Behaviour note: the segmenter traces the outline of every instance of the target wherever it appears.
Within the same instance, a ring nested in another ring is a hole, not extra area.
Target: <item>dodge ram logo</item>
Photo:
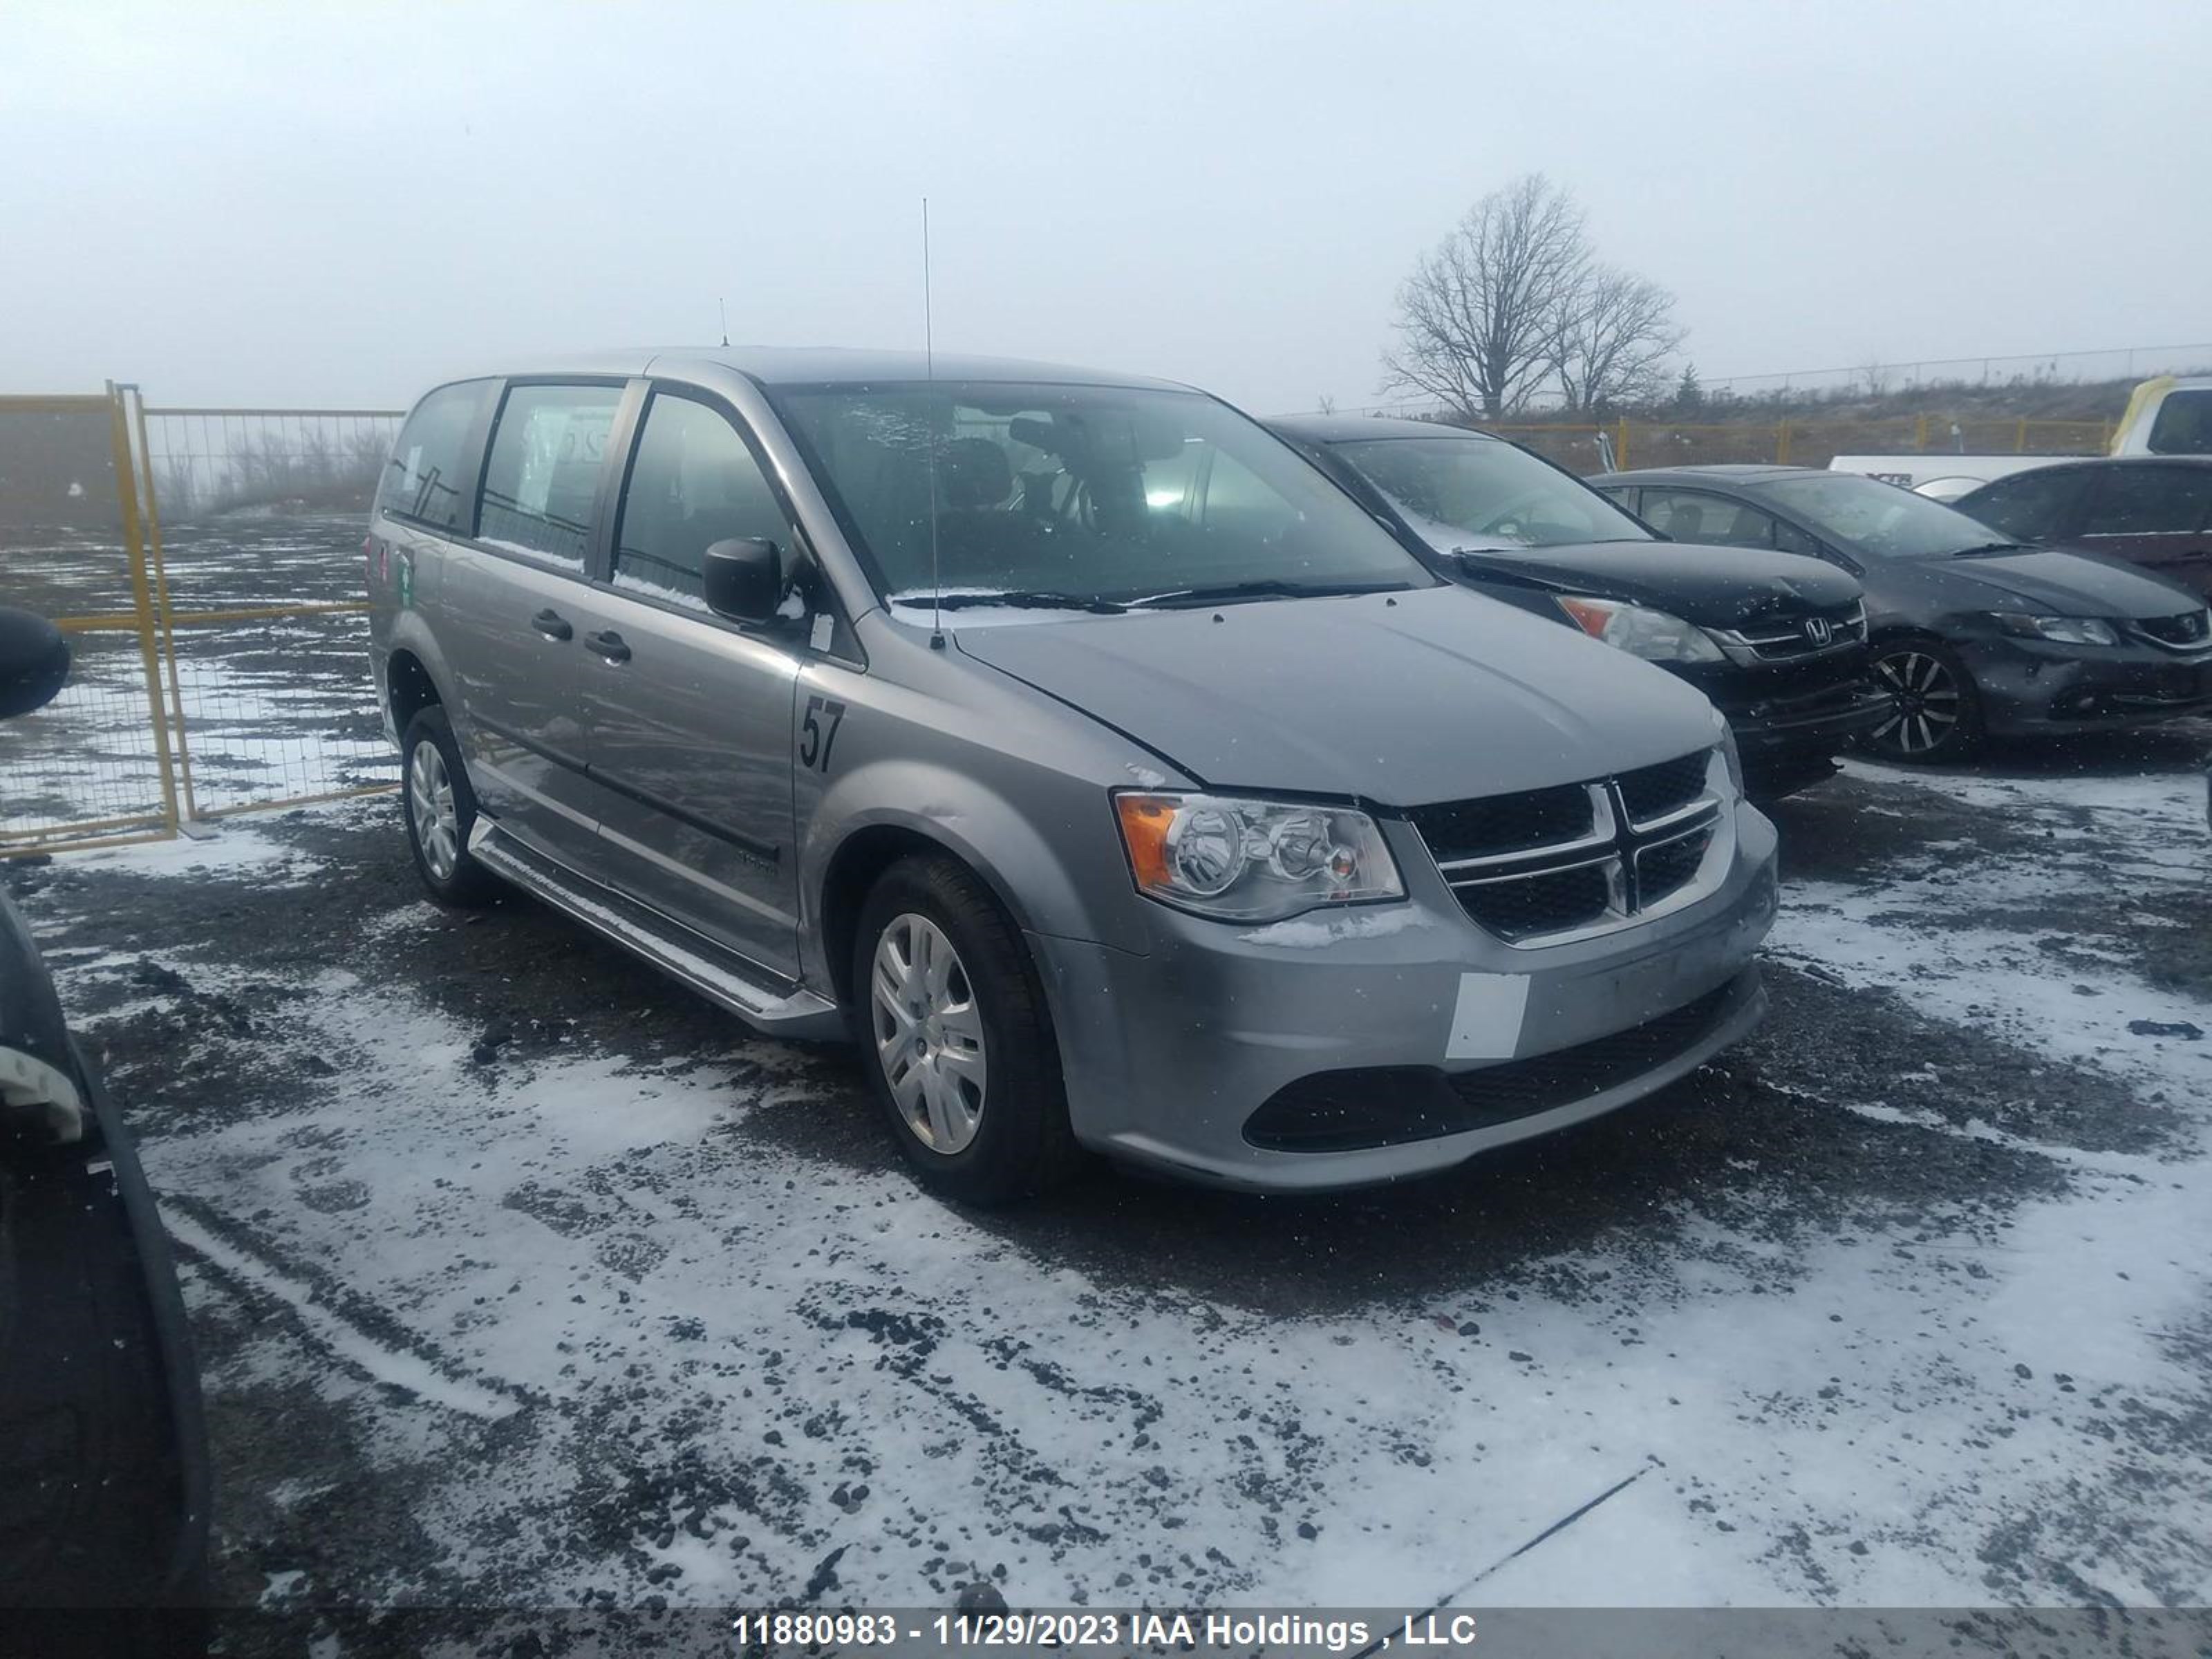
[[[1802,630],[1812,646],[1817,648],[1827,646],[1832,638],[1832,625],[1827,619],[1818,617],[1811,617],[1805,619]]]

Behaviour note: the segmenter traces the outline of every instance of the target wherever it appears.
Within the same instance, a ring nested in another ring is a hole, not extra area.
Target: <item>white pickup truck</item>
[[[2107,453],[2111,455],[2212,454],[2212,378],[2163,376],[2142,382],[2135,388]],[[1894,454],[1837,455],[1830,463],[1830,470],[1866,474],[1948,503],[1990,481],[2069,457],[2047,454],[1955,454],[1932,452]]]

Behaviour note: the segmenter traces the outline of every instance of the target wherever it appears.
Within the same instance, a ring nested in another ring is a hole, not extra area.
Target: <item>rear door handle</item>
[[[539,632],[550,639],[559,641],[567,641],[574,636],[574,628],[568,621],[550,608],[539,611],[532,619],[532,625]]]
[[[617,632],[609,629],[586,635],[585,642],[589,648],[609,662],[617,663],[629,660],[632,654],[630,648]]]

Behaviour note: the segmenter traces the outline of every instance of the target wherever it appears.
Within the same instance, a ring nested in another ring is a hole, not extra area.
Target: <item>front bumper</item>
[[[1615,933],[1531,950],[1507,946],[1471,922],[1430,861],[1400,854],[1409,894],[1406,902],[1312,915],[1267,928],[1217,923],[1151,905],[1154,947],[1143,957],[1091,943],[1031,934],[1054,1009],[1076,1135],[1097,1152],[1212,1184],[1261,1190],[1318,1190],[1385,1182],[1449,1167],[1489,1148],[1585,1120],[1627,1103],[1687,1072],[1756,1025],[1765,1003],[1752,960],[1775,915],[1775,831],[1756,808],[1735,803],[1735,855],[1720,886],[1698,902]],[[1284,1150],[1279,1096],[1320,1090],[1345,1132],[1303,1138],[1314,1150]],[[1569,1069],[1602,1043],[1608,1063],[1577,1070],[1587,1088],[1518,1070],[1497,1091],[1467,1083],[1471,1074],[1553,1054]],[[1442,1108],[1407,1131],[1397,1093],[1407,1088],[1451,1092],[1462,1109]],[[1687,1029],[1678,1018],[1639,1057],[1623,1036],[1703,1001]],[[1364,1097],[1374,1098],[1378,1127],[1356,1122]],[[1378,1133],[1405,1136],[1381,1145],[1347,1145]]]
[[[1837,755],[1879,726],[1892,713],[1892,697],[1871,682],[1869,654],[1863,647],[1806,659],[1745,666],[1739,663],[1702,665],[1678,672],[1704,691],[1729,723],[1746,766],[1753,769],[1791,769]]]
[[[1985,728],[2000,735],[2112,730],[2212,710],[2212,653],[2184,653],[2137,642],[2110,647],[2079,647],[2002,635],[1963,641],[1959,649],[1978,695]]]
[[[1724,709],[1747,771],[1755,775],[1784,771],[1836,755],[1871,733],[1893,714],[1895,702],[1891,694],[1867,684],[1809,699],[1756,705],[1744,709]]]

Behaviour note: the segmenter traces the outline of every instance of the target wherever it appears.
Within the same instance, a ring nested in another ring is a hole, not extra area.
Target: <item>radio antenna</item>
[[[937,463],[937,442],[933,397],[925,399],[925,420],[927,449],[933,605],[933,624],[930,647],[938,651],[945,648],[941,619],[941,572],[939,545],[939,509]],[[921,200],[922,259],[925,307],[925,379],[933,395],[933,319],[932,301],[928,207],[926,195]]]
[[[718,310],[720,318],[721,331],[720,345],[726,349],[730,343],[727,332],[726,301],[718,296]]]

